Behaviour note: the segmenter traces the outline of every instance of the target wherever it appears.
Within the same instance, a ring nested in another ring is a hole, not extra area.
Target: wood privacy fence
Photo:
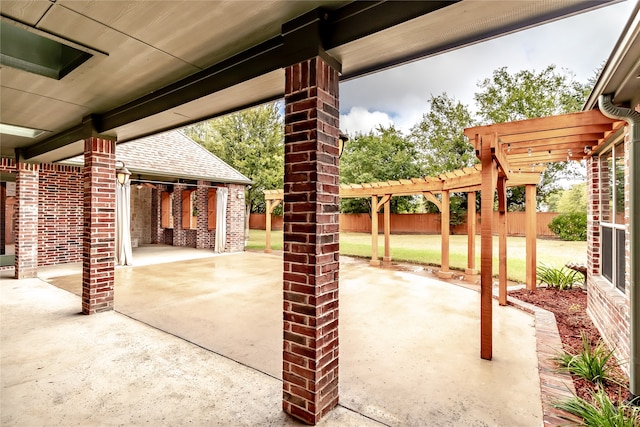
[[[440,213],[425,213],[421,214],[390,214],[390,233],[395,234],[440,234]],[[371,219],[369,214],[340,214],[340,232],[354,232],[371,233]],[[525,236],[525,212],[507,212],[507,236]],[[536,222],[538,237],[556,237],[549,229],[548,224],[559,214],[552,212],[538,212]],[[265,214],[250,214],[250,228],[264,230],[266,221]],[[283,230],[283,218],[279,216],[272,216],[272,230]],[[467,234],[467,223],[451,227],[451,234]],[[498,230],[498,213],[494,211],[493,220],[493,229]],[[480,234],[480,214],[477,214],[477,234]],[[383,224],[383,214],[379,214],[379,224]],[[382,226],[378,232],[383,233]]]

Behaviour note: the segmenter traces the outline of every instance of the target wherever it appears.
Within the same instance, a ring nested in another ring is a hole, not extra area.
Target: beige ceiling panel
[[[62,1],[60,4],[153,46],[199,67],[205,68],[222,60],[229,56],[253,46],[279,34],[283,23],[317,7],[322,2],[312,1],[297,2],[282,0],[240,1],[183,1],[161,2],[162,7],[158,7],[158,1],[139,1],[101,2],[92,2]],[[336,7],[347,2],[332,2],[331,7]]]
[[[0,3],[0,12],[2,15],[29,25],[35,26],[48,9],[53,5],[49,0],[2,0]]]
[[[241,99],[246,102],[258,102],[264,99],[276,97],[284,91],[284,73],[281,69],[244,83],[189,103],[179,107],[115,129],[115,133],[109,133],[120,141],[133,139],[156,132],[160,129],[165,130],[182,126],[191,123],[199,117],[211,117],[226,111],[236,109],[239,104],[237,100]]]
[[[63,130],[72,125],[79,124],[81,118],[89,112],[86,108],[80,105],[74,104],[39,96],[35,94],[4,87],[0,88],[0,108],[2,112],[2,122],[40,129],[55,133]],[[0,78],[4,78],[6,69],[1,69]],[[77,120],[68,118],[75,117],[80,118]]]
[[[30,92],[46,97],[84,106],[92,112],[103,112],[144,95],[164,85],[196,72],[196,68],[178,59],[100,24],[86,18],[80,17],[74,12],[62,7],[56,7],[50,11],[42,21],[40,28],[96,49],[107,51],[108,55],[96,55],[78,68],[60,80],[46,78],[20,71],[12,72],[1,83],[6,86]]]
[[[451,49],[441,51],[441,47],[455,44],[460,41],[475,39],[484,34],[513,26],[521,22],[529,22],[536,17],[552,13],[562,7],[567,7],[580,2],[576,0],[540,1],[488,1],[467,0],[438,10],[396,26],[381,33],[377,33],[331,50],[331,54],[342,61],[344,75],[372,66],[372,48],[376,53],[376,64],[391,62],[432,50],[438,50],[441,54]]]

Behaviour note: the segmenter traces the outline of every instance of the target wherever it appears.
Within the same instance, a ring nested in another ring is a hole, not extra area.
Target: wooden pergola
[[[541,174],[550,163],[583,160],[591,155],[592,150],[621,128],[625,123],[607,118],[596,109],[584,112],[475,127],[465,129],[464,134],[474,146],[480,163],[476,166],[442,174],[438,176],[392,181],[358,184],[341,184],[340,198],[372,197],[372,254],[371,265],[379,266],[378,251],[378,213],[384,206],[384,254],[381,265],[389,265],[391,261],[389,241],[390,219],[390,199],[394,196],[422,195],[437,206],[441,213],[442,248],[440,277],[450,276],[449,263],[449,196],[451,192],[466,192],[468,196],[468,216],[475,218],[476,191],[481,191],[481,218],[491,218],[481,222],[481,261],[480,265],[481,293],[480,327],[481,331],[481,357],[488,360],[492,359],[492,302],[493,234],[497,231],[499,246],[499,305],[507,305],[506,188],[525,185],[526,211],[526,288],[536,290],[536,188]],[[283,200],[284,190],[265,190],[266,210],[266,252],[271,252],[271,213]],[[468,249],[467,274],[476,274],[475,251],[476,221],[468,221]],[[499,220],[497,230],[493,230],[494,192],[497,191]]]
[[[466,274],[474,275],[478,274],[475,257],[476,227],[476,192],[481,190],[482,178],[482,165],[477,165],[471,168],[466,168],[445,173],[435,177],[414,178],[403,180],[355,184],[340,184],[340,198],[371,198],[372,204],[372,256],[370,264],[374,266],[391,266],[390,247],[390,197],[403,196],[422,195],[429,201],[435,204],[441,213],[441,267],[437,274],[442,278],[451,278],[449,261],[449,244],[450,192],[464,192],[468,194],[468,217],[475,219],[468,221],[468,253]],[[527,263],[527,287],[534,290],[536,282],[535,260],[536,226],[535,204],[527,204],[528,225],[526,229],[527,248],[532,252],[533,263]],[[535,166],[534,168],[514,174],[507,183],[508,186],[524,186],[532,191],[535,202],[536,186],[539,182],[544,166]],[[266,212],[266,241],[265,252],[271,252],[271,213],[283,200],[283,190],[265,190]],[[378,237],[379,233],[378,214],[383,207],[384,255],[381,262],[378,253]],[[499,300],[502,305],[506,304],[507,277],[505,267],[504,274],[500,274],[499,289]],[[499,228],[498,232],[506,247],[506,220],[504,226]],[[506,266],[506,251],[503,258]],[[440,198],[435,196],[440,193]]]
[[[494,191],[498,192],[499,229],[500,277],[501,283],[506,273],[506,240],[502,231],[506,224],[506,188],[520,173],[540,167],[544,167],[550,163],[574,160],[578,161],[590,156],[592,149],[600,144],[625,124],[608,118],[596,110],[583,112],[468,128],[463,132],[474,146],[482,167],[481,188],[481,217],[491,217],[494,207]],[[481,357],[488,360],[492,359],[492,253],[493,249],[492,236],[494,231],[492,221],[482,221],[481,228]],[[526,186],[526,212],[533,212],[535,222],[535,187]],[[535,242],[527,241],[527,272],[535,268]],[[527,231],[531,225],[531,218],[527,216]],[[500,304],[504,302],[501,295]],[[530,289],[536,289],[534,284]]]

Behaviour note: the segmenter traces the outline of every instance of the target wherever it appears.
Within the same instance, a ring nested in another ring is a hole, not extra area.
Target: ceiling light
[[[0,133],[3,134],[11,135],[28,138],[35,138],[47,131],[42,130],[24,127],[0,123]]]

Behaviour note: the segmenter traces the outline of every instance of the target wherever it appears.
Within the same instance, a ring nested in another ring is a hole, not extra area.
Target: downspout
[[[598,101],[599,109],[607,117],[626,121],[629,125],[630,143],[630,166],[629,170],[630,178],[630,189],[629,193],[630,201],[630,284],[630,395],[629,400],[636,405],[640,404],[640,113],[632,109],[617,107],[612,103],[613,96],[610,94],[600,95]]]

